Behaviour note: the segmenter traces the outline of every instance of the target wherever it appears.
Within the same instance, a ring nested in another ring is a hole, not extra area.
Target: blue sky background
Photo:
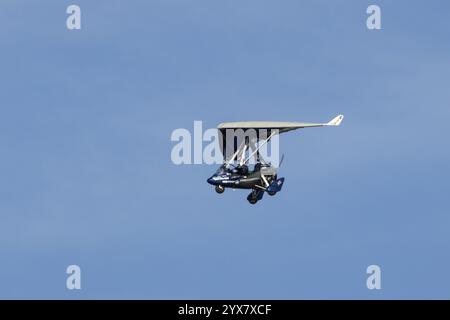
[[[448,1],[255,1],[160,0],[156,1],[47,1],[2,0],[0,10],[0,298],[251,299],[358,298],[450,298],[449,133],[450,22]],[[301,130],[281,136],[281,147],[286,156],[281,173],[287,178],[282,192],[251,207],[246,200],[247,191],[228,191],[218,196],[206,181],[215,166],[174,166],[170,159],[170,133],[176,128],[192,128],[194,120],[203,120],[205,127],[215,127],[219,122],[238,120],[325,121],[340,113],[346,115],[342,127]],[[66,30],[66,7],[74,2],[82,7],[82,31]],[[366,7],[374,2],[382,7],[382,31],[366,30]],[[72,263],[82,268],[82,291],[67,291],[65,268]],[[366,289],[366,267],[374,263],[382,267],[382,291]]]

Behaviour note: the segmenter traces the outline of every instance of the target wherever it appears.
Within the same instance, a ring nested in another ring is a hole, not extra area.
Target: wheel
[[[268,193],[271,197],[272,196],[276,195],[277,192],[273,191],[268,191]]]
[[[216,192],[220,194],[224,192],[225,190],[225,188],[224,187],[220,185],[216,185],[215,190]]]
[[[250,204],[256,204],[258,200],[255,198],[252,197],[248,200]]]

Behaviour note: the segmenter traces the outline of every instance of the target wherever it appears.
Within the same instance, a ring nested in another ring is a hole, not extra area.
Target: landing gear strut
[[[224,192],[225,190],[225,188],[224,187],[220,185],[216,185],[215,187],[215,191],[220,194]]]

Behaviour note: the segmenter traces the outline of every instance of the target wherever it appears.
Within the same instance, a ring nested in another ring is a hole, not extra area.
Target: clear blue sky
[[[448,1],[256,1],[165,0],[153,1],[46,1],[2,0],[0,10],[0,298],[55,298],[222,299],[383,298],[450,298],[449,122],[450,118],[450,26]],[[301,130],[281,136],[281,147],[286,156],[281,173],[287,178],[282,192],[251,207],[246,201],[247,191],[228,191],[219,196],[205,180],[215,169],[214,165],[174,166],[170,159],[170,133],[176,128],[192,128],[193,120],[202,120],[207,127],[234,120],[326,121],[341,113],[346,116],[341,127]],[[82,31],[66,30],[66,6],[75,3],[82,7]],[[374,2],[382,8],[382,31],[366,30],[366,7]],[[74,263],[82,268],[82,291],[66,290],[66,267]],[[382,291],[366,289],[366,268],[373,263],[382,267]]]

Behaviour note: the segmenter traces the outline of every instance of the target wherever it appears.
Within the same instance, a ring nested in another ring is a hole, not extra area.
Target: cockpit
[[[228,167],[226,164],[221,165],[216,171],[215,174],[217,176],[227,175],[236,176],[247,175],[258,172],[261,170],[261,163],[257,163],[249,166],[245,165],[236,166],[232,165]]]
[[[225,164],[221,166],[216,170],[215,175],[219,175],[226,174],[227,171],[225,167]]]

